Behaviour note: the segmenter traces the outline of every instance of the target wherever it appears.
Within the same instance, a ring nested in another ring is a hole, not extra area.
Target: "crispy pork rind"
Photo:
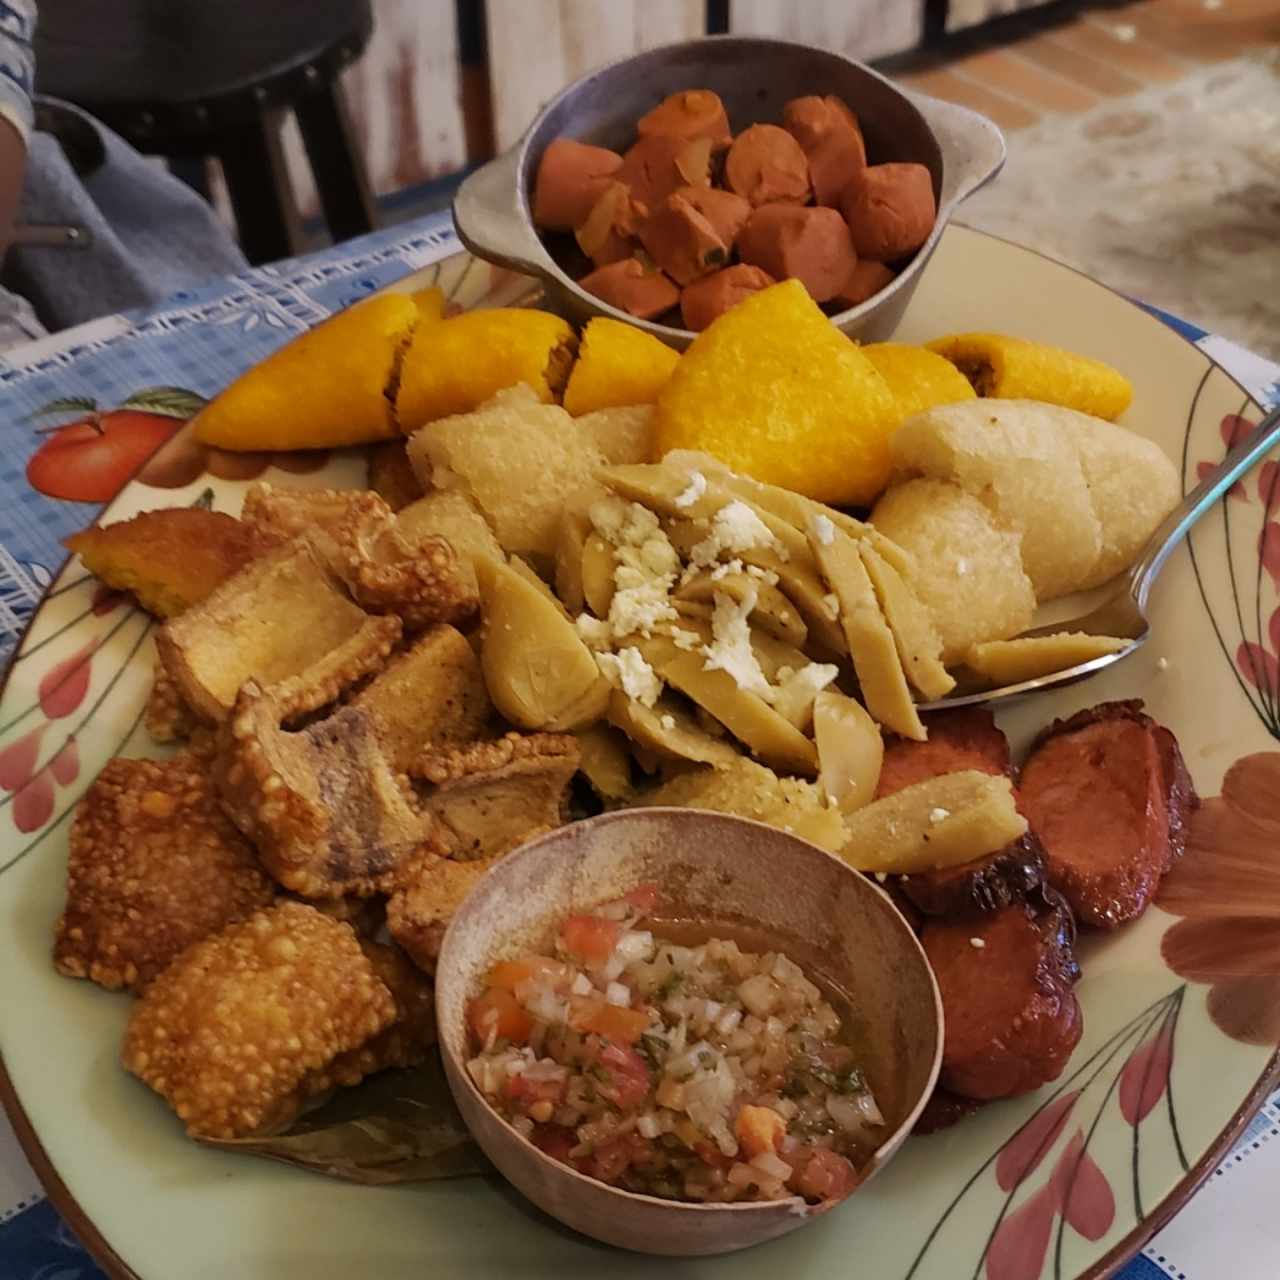
[[[429,974],[434,974],[444,935],[453,916],[471,890],[498,859],[490,858],[467,861],[435,859],[423,867],[414,881],[389,899],[387,907],[387,926],[392,936],[420,969]]]
[[[393,769],[404,770],[431,744],[468,742],[481,737],[493,713],[478,658],[465,637],[451,626],[440,624],[421,634],[409,649],[397,655],[350,703],[374,716],[383,753]]]
[[[65,976],[87,978],[107,988],[141,990],[187,947],[273,901],[277,889],[259,865],[255,852],[221,812],[204,763],[185,753],[165,762],[117,758],[108,763],[80,801],[70,832],[67,901],[55,933],[54,964]]]
[[[177,685],[162,663],[157,661],[153,676],[153,681],[144,710],[144,727],[155,742],[166,745],[181,742],[189,738],[201,722],[187,703]]]
[[[132,592],[144,609],[162,618],[173,617],[206,598],[219,586],[280,540],[271,531],[256,528],[225,514],[196,507],[181,507],[142,513],[124,521],[80,531],[64,540],[68,549],[80,555],[85,567],[111,589]]]
[[[321,708],[361,677],[380,668],[400,638],[402,622],[394,616],[372,617],[352,601],[308,538],[299,538],[260,558],[216,590],[207,600],[167,623],[157,634],[157,651],[166,670],[189,706],[202,718],[216,724],[225,720],[243,683],[251,678],[264,686],[287,685],[289,712],[294,715]]]
[[[579,765],[579,747],[573,735],[544,733],[525,735],[510,732],[498,740],[425,751],[410,768],[411,773],[434,785],[422,802],[443,827],[450,857],[461,859],[490,859],[566,822],[569,784]]]
[[[435,536],[404,537],[394,514],[381,497],[369,491],[316,490],[280,490],[258,483],[245,495],[244,520],[279,537],[308,536],[330,569],[344,584],[354,600],[372,613],[397,615],[411,630],[439,621],[460,622],[476,614],[479,602],[473,575],[445,539]]]
[[[437,1040],[433,985],[399,947],[363,940],[360,945],[379,978],[391,993],[396,1007],[395,1022],[360,1047],[336,1058],[329,1072],[337,1085],[354,1085],[366,1076],[382,1070],[417,1066],[425,1060],[428,1051]]]
[[[397,1021],[397,1002],[350,928],[298,902],[281,902],[191,947],[146,989],[127,1025],[122,1053],[123,1066],[167,1100],[192,1137],[233,1138],[272,1132],[287,1127],[307,1101],[342,1083],[355,1083],[363,1073],[355,1051]]]
[[[586,485],[604,462],[592,432],[558,406],[542,404],[530,388],[522,385],[501,391],[474,411],[430,422],[410,439],[409,456],[419,475],[441,489],[463,489],[483,511],[504,549],[549,563],[554,555],[564,497]]]
[[[390,892],[400,885],[423,857],[441,850],[432,817],[418,806],[406,775],[392,767],[382,747],[376,718],[360,706],[347,706],[295,733],[281,728],[287,706],[252,680],[245,682],[222,734],[222,748],[213,770],[224,808],[239,829],[257,846],[262,863],[283,886],[305,897],[322,898]]]

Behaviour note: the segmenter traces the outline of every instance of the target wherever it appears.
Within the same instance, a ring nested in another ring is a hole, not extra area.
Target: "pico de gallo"
[[[473,1081],[500,1115],[544,1152],[590,1176],[631,1191],[684,1201],[716,1203],[802,1197],[811,1202],[842,1199],[856,1187],[860,1169],[883,1136],[883,1118],[835,1009],[797,964],[778,952],[746,953],[733,940],[713,937],[693,946],[680,945],[637,926],[657,906],[657,888],[647,886],[562,923],[551,954],[526,954],[494,965],[466,1013],[475,1053],[467,1065]]]

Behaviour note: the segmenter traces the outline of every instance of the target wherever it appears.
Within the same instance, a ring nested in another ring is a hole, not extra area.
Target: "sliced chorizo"
[[[680,295],[674,284],[662,272],[646,269],[636,258],[629,258],[599,268],[580,279],[579,283],[582,288],[622,311],[641,319],[651,319],[677,305]]]
[[[745,297],[777,283],[775,279],[759,268],[742,264],[737,264],[707,276],[684,288],[680,296],[682,320],[685,327],[699,333]]]
[[[778,279],[798,278],[815,301],[824,302],[834,297],[853,270],[856,260],[848,227],[838,212],[832,209],[782,204],[770,204],[756,209],[738,237],[737,248],[743,262],[759,267]]]
[[[572,231],[584,221],[595,203],[622,166],[623,158],[614,151],[565,138],[557,138],[548,145],[540,159],[534,187],[533,218],[536,225],[551,230]]]
[[[868,166],[854,175],[840,196],[840,208],[848,224],[858,256],[888,263],[913,253],[927,241],[936,220],[936,205],[931,174],[925,166],[913,163],[891,163]]]
[[[754,207],[779,202],[804,205],[810,197],[810,179],[807,159],[798,142],[790,133],[776,125],[756,124],[742,131],[734,140],[725,160],[725,182],[729,189],[748,200]]]
[[[855,115],[841,99],[829,96],[808,96],[792,100],[785,105],[783,115],[784,127],[796,140],[806,155],[815,204],[836,208],[841,194],[855,174],[867,166],[865,144]]]

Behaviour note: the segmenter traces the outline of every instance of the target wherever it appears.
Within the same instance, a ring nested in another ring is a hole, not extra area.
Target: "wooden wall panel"
[[[610,0],[607,5],[595,0],[486,0],[488,49],[495,138],[499,151],[517,140],[542,105],[567,84],[595,66],[661,44],[692,38],[705,32],[705,0]]]
[[[730,0],[729,25],[731,32],[777,37],[826,48],[864,61],[908,50],[919,44],[923,27],[924,0],[795,0]]]

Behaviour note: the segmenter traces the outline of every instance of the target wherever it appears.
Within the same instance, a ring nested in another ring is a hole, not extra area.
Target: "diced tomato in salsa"
[[[833,1201],[842,1199],[853,1191],[858,1181],[858,1174],[849,1160],[844,1157],[824,1148],[815,1148],[795,1166],[795,1170],[789,1182],[793,1189],[810,1200]]]
[[[596,1178],[607,1183],[617,1182],[624,1172],[633,1165],[642,1165],[649,1162],[650,1154],[647,1143],[632,1131],[604,1143],[594,1149],[586,1159],[583,1171]]]
[[[562,1125],[548,1124],[535,1125],[529,1140],[547,1155],[564,1163],[577,1164],[569,1159],[569,1153],[577,1144],[577,1137],[573,1130]]]
[[[591,963],[602,964],[608,961],[623,931],[621,923],[596,916],[579,915],[569,917],[565,922],[561,936],[564,947],[571,954]]]
[[[499,962],[486,977],[486,985],[491,988],[498,988],[513,991],[523,983],[534,980],[543,981],[553,984],[567,976],[565,965],[548,957],[540,956],[525,956],[517,959]]]
[[[484,1042],[492,1029],[500,1037],[516,1043],[523,1043],[527,1041],[532,1028],[532,1020],[510,991],[497,988],[488,988],[483,994],[471,1001],[468,1010],[468,1021],[479,1041]]]
[[[596,1061],[599,1079],[598,1093],[624,1112],[641,1104],[648,1094],[650,1083],[648,1065],[636,1051],[611,1042],[603,1045]]]
[[[634,1044],[650,1023],[650,1016],[647,1010],[612,1005],[600,998],[576,997],[570,1000],[569,1022],[576,1030],[597,1034],[608,1040],[624,1045]]]
[[[659,896],[659,885],[650,883],[636,887],[624,895],[624,900],[632,907],[643,915],[652,911],[658,902]]]
[[[508,1078],[504,1087],[506,1095],[510,1100],[523,1102],[527,1106],[539,1101],[560,1102],[563,1098],[566,1085],[566,1080],[529,1080],[523,1072]]]

